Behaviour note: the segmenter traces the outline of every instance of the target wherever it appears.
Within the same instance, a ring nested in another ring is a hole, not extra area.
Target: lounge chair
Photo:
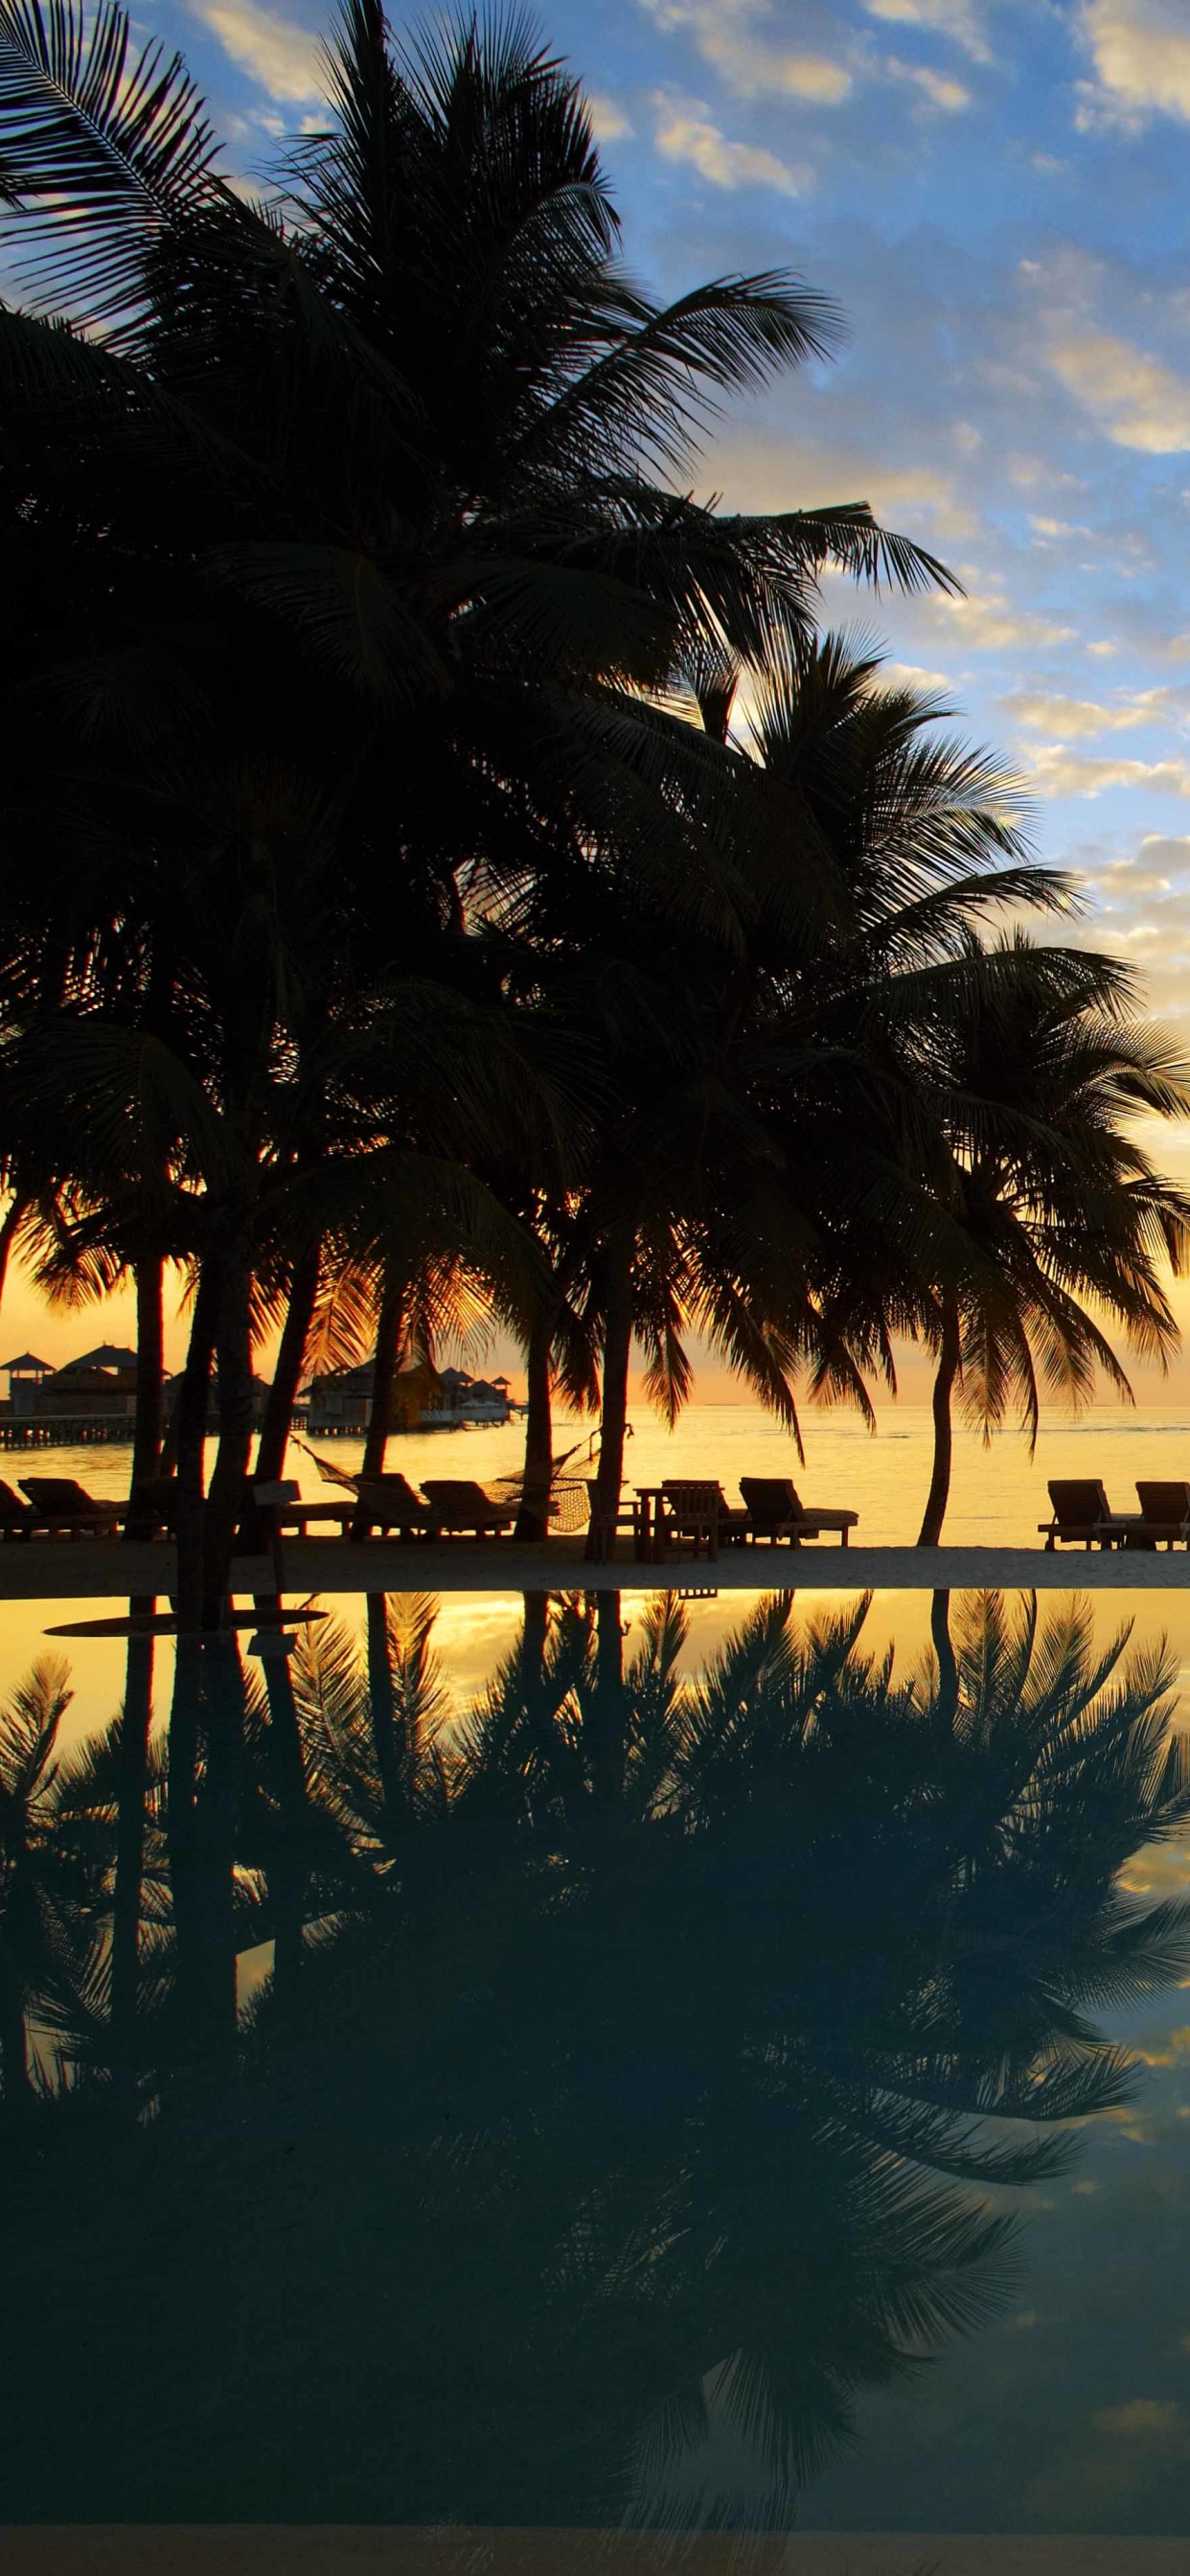
[[[1137,1480],[1136,1490],[1141,1507],[1140,1525],[1133,1524],[1126,1533],[1125,1545],[1155,1547],[1163,1543],[1171,1549],[1179,1543],[1190,1547],[1190,1483],[1185,1482]]]
[[[472,1534],[478,1537],[502,1532],[513,1527],[517,1516],[516,1506],[494,1501],[477,1482],[469,1480],[438,1480],[422,1479],[428,1506],[427,1518],[431,1534]]]
[[[72,1478],[19,1478],[20,1488],[32,1505],[39,1524],[53,1534],[64,1531],[75,1539],[85,1534],[114,1536],[127,1514],[127,1504],[92,1497]]]
[[[21,1502],[20,1497],[8,1484],[0,1480],[0,1531],[5,1542],[31,1538],[35,1528],[43,1526],[32,1506]]]
[[[1112,1513],[1102,1482],[1089,1479],[1051,1479],[1048,1485],[1053,1517],[1048,1523],[1038,1525],[1039,1534],[1046,1536],[1046,1552],[1052,1552],[1060,1542],[1081,1543],[1088,1550],[1093,1546],[1108,1548],[1123,1545],[1130,1524],[1128,1518]],[[1130,1525],[1136,1527],[1136,1515]]]
[[[690,1538],[692,1555],[704,1553],[711,1558],[717,1557],[720,1538],[743,1537],[747,1533],[748,1513],[729,1506],[719,1483],[708,1480],[667,1479],[661,1487],[665,1516],[661,1526],[661,1540]]]
[[[125,1517],[127,1535],[150,1540],[162,1532],[171,1537],[176,1537],[178,1477],[167,1475],[142,1479],[131,1487]]]
[[[347,1509],[343,1526],[350,1526],[352,1538],[363,1539],[373,1529],[379,1529],[383,1536],[394,1530],[403,1535],[428,1535],[434,1527],[434,1513],[400,1472],[387,1472],[359,1480],[356,1504]],[[326,1514],[327,1506],[314,1506],[314,1512]]]
[[[847,1548],[850,1529],[857,1525],[859,1514],[851,1509],[803,1505],[791,1480],[784,1478],[748,1478],[740,1478],[740,1490],[746,1509],[748,1525],[745,1534],[754,1544],[762,1538],[773,1545],[784,1538],[792,1547],[817,1538],[825,1532],[837,1533],[843,1547]]]

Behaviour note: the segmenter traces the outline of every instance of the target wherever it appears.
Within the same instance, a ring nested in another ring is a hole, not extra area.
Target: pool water
[[[329,1600],[286,1657],[266,1628],[214,1642],[44,1638],[64,1604],[23,1604],[7,1617],[0,1662],[0,2278],[0,2523],[376,2525],[438,2535],[564,2534],[654,2538],[649,2563],[679,2563],[694,2533],[930,2535],[1003,2534],[1190,2538],[1190,1765],[1182,1746],[1190,1613],[1177,1596],[706,1594],[635,1591]]]

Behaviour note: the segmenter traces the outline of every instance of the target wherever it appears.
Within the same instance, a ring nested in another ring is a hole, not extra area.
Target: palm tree
[[[1099,1318],[1115,1324],[1144,1358],[1165,1364],[1179,1337],[1162,1272],[1181,1272],[1190,1248],[1190,1198],[1158,1172],[1135,1130],[1138,1116],[1184,1116],[1190,1108],[1190,1073],[1172,1044],[1139,1012],[1135,979],[1116,962],[1086,951],[1035,948],[1019,933],[989,949],[976,945],[956,969],[935,1021],[928,1079],[937,1082],[949,1167],[940,1195],[952,1230],[922,1323],[935,1354],[933,1475],[918,1543],[938,1544],[949,1490],[954,1399],[989,1437],[1015,1404],[1033,1449],[1044,1390],[1076,1406],[1089,1402],[1100,1372],[1128,1398],[1130,1383]]]
[[[870,1410],[864,1372],[894,1366],[889,1323],[907,1319],[885,1288],[884,1259],[904,1270],[904,1243],[927,1226],[940,1158],[921,1104],[918,1064],[937,1006],[932,983],[987,911],[1063,900],[1063,881],[1027,863],[1012,782],[988,756],[937,732],[938,699],[880,687],[878,659],[831,635],[801,648],[751,690],[747,733],[733,741],[728,720],[737,675],[722,664],[694,668],[704,722],[723,736],[752,843],[739,863],[734,937],[649,909],[629,878],[610,878],[601,904],[570,880],[562,902],[548,884],[533,925],[547,947],[570,925],[578,1005],[599,1009],[592,1049],[605,1072],[592,1167],[581,1201],[586,1305],[603,1341],[603,1417],[597,1501],[609,1515],[619,1499],[631,1337],[644,1342],[648,1390],[672,1420],[690,1388],[685,1331],[697,1324],[798,1438],[794,1378]]]
[[[628,286],[615,262],[616,222],[577,92],[519,30],[463,31],[397,61],[380,10],[362,0],[345,14],[331,60],[331,122],[284,170],[290,203],[262,210],[224,183],[201,108],[179,62],[131,61],[123,14],[106,8],[86,33],[61,6],[0,11],[0,129],[18,236],[35,248],[40,306],[69,301],[70,337],[29,312],[0,315],[10,395],[9,547],[23,568],[33,540],[67,564],[77,615],[42,617],[32,675],[80,707],[83,750],[61,817],[77,888],[101,851],[103,908],[83,924],[92,955],[144,918],[147,887],[171,1002],[191,1023],[181,1059],[212,1095],[236,1153],[201,1173],[203,1269],[187,1414],[200,1421],[209,1347],[217,1345],[225,1436],[207,1518],[208,1593],[223,1572],[246,1451],[249,1329],[265,1088],[296,1041],[316,1055],[319,1011],[294,1010],[294,956],[265,930],[285,871],[342,958],[391,957],[412,923],[440,938],[482,907],[505,906],[567,846],[593,853],[612,835],[658,883],[704,903],[710,883],[703,808],[722,807],[730,768],[718,747],[642,696],[705,628],[748,656],[804,625],[817,569],[827,560],[912,585],[945,578],[929,556],[878,529],[863,506],[745,521],[694,508],[662,480],[687,452],[701,403],[829,346],[835,323],[825,303],[784,278],[722,280],[659,313]],[[16,744],[9,808],[29,829],[45,767]],[[299,1295],[294,1350],[315,1261],[310,1241],[282,1263]],[[105,823],[120,779],[120,846]],[[313,739],[331,792],[305,771]],[[34,455],[53,457],[29,501]],[[301,1156],[318,1162],[317,1116]]]

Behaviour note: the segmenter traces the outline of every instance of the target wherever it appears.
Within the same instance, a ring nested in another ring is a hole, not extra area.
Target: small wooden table
[[[658,1562],[665,1556],[665,1512],[664,1489],[659,1485],[655,1487],[635,1487],[636,1503],[634,1509],[634,1537],[635,1555],[638,1561]]]
[[[674,1515],[674,1496],[662,1485],[652,1487],[635,1487],[634,1525],[635,1555],[639,1561],[659,1562],[665,1558]],[[708,1557],[718,1556],[718,1523],[716,1514],[708,1525]]]

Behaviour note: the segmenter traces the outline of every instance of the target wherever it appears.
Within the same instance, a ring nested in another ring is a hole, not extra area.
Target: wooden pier
[[[135,1427],[130,1417],[91,1414],[77,1417],[0,1416],[0,1450],[25,1450],[64,1446],[121,1443],[132,1446]]]

